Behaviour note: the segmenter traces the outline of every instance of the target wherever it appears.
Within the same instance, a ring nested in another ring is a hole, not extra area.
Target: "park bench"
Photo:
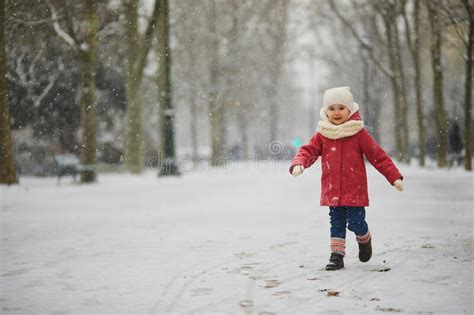
[[[57,155],[54,158],[55,165],[58,178],[58,186],[60,183],[61,177],[66,176],[72,176],[75,183],[77,179],[77,175],[79,175],[82,173],[91,172],[95,170],[95,165],[86,165],[80,164],[79,158],[73,154],[63,154]]]

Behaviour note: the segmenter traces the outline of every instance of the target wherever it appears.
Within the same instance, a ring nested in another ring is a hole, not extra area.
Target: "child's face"
[[[349,117],[350,112],[348,108],[344,105],[340,104],[335,104],[328,107],[327,114],[330,121],[332,123],[336,125],[339,125],[345,122]]]

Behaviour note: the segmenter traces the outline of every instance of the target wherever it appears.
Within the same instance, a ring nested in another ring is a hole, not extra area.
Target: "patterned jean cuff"
[[[330,246],[331,250],[331,253],[338,253],[344,255],[345,255],[345,239],[337,238],[331,238],[331,242]]]
[[[356,235],[356,239],[358,243],[364,244],[369,242],[371,240],[371,236],[370,231],[367,231],[367,233],[361,236]]]

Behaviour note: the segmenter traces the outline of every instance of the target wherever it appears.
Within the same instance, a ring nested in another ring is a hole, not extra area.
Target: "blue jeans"
[[[330,212],[329,210],[331,228],[330,229],[331,234],[331,238],[338,238],[345,239],[346,235],[346,225],[349,230],[354,232],[356,235],[360,236],[365,235],[368,231],[368,226],[365,220],[365,207],[349,207],[341,206],[339,207],[330,207]]]

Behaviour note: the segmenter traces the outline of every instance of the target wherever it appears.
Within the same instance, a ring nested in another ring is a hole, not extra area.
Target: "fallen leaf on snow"
[[[239,302],[239,305],[244,308],[253,306],[254,304],[254,302],[250,300],[243,300]]]
[[[340,292],[336,291],[328,291],[327,294],[327,296],[338,296]]]
[[[273,280],[265,280],[266,284],[262,287],[267,288],[274,288],[280,285],[282,283],[277,280],[271,279]]]
[[[397,313],[402,311],[399,309],[389,307],[387,308],[382,308],[378,306],[376,308],[377,311],[390,312],[395,312]]]

